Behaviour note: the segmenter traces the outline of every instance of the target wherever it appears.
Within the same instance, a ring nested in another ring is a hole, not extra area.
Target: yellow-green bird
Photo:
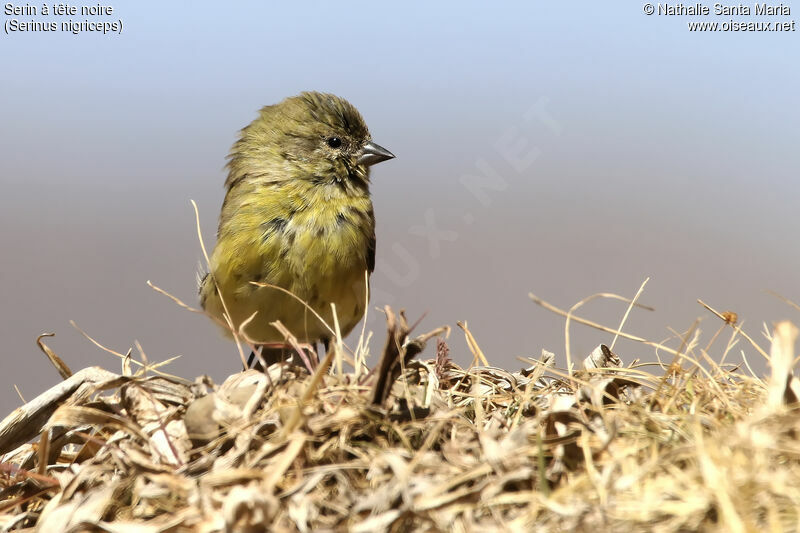
[[[309,305],[329,326],[334,324],[331,303],[335,305],[342,336],[348,334],[360,320],[367,304],[366,276],[374,270],[376,242],[374,213],[369,191],[371,166],[395,156],[374,142],[362,117],[355,107],[338,96],[315,92],[306,92],[261,109],[259,116],[243,130],[229,153],[226,193],[219,220],[217,242],[210,259],[210,271],[200,282],[200,302],[205,311],[223,325],[227,314],[234,328],[255,344],[273,346],[284,342],[284,337],[271,323],[279,319],[300,342],[328,344],[332,333],[303,303],[275,287],[259,286],[251,282],[281,287]]]

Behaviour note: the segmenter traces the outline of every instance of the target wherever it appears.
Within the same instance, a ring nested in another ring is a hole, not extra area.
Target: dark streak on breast
[[[287,224],[287,220],[283,218],[277,217],[261,224],[261,227],[263,231],[262,240],[267,240],[271,234],[276,233],[280,234],[284,232],[286,228]]]

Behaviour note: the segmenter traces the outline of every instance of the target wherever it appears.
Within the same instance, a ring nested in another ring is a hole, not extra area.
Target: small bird
[[[229,154],[226,194],[220,214],[216,245],[210,258],[209,273],[202,278],[199,288],[201,307],[223,325],[227,314],[235,330],[256,345],[264,346],[270,363],[282,359],[282,352],[274,346],[284,344],[285,338],[271,323],[278,320],[302,343],[313,344],[321,341],[327,348],[332,333],[307,307],[311,308],[328,324],[333,326],[333,302],[343,337],[360,321],[367,304],[367,277],[374,270],[376,245],[374,212],[370,196],[370,166],[395,157],[391,152],[373,142],[364,120],[355,107],[341,97],[317,92],[306,92],[261,109],[258,117],[241,131]]]

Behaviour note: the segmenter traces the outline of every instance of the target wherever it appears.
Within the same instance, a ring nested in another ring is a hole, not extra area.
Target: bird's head
[[[361,115],[354,106],[342,98],[327,93],[305,92],[297,96],[286,99],[278,104],[262,108],[260,116],[243,130],[230,155],[228,186],[232,185],[231,181],[245,177],[263,178],[267,181],[281,181],[287,179],[302,179],[320,183],[342,183],[346,181],[368,184],[370,166],[395,157],[392,153],[372,141],[369,131]]]

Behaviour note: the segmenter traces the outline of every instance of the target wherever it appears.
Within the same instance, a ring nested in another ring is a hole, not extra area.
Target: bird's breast
[[[322,274],[334,275],[338,271],[345,270],[355,267],[365,268],[367,251],[369,240],[374,230],[374,223],[371,203],[368,198],[333,200],[317,207],[296,212],[284,229],[284,245],[288,251],[287,253],[294,261],[302,263],[304,269],[312,269]]]

